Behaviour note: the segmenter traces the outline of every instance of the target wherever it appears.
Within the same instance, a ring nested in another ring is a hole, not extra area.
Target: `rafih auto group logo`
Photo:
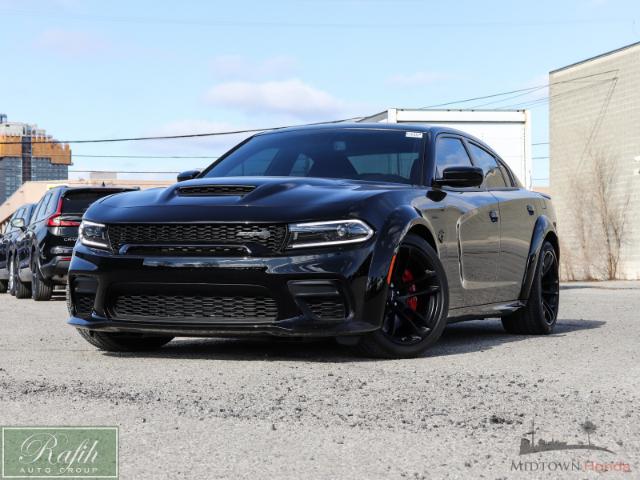
[[[118,479],[118,431],[117,427],[2,427],[2,462],[1,479],[33,478]]]
[[[536,472],[565,472],[569,471],[580,472],[586,472],[590,471],[599,473],[614,472],[630,473],[632,471],[629,463],[622,461],[596,461],[591,459],[583,460],[548,460],[544,459],[528,460],[520,458],[518,461],[512,460],[511,471]],[[546,452],[587,451],[591,457],[595,451],[615,455],[615,452],[604,446],[599,446],[592,442],[592,436],[597,430],[596,424],[588,420],[578,425],[587,438],[587,443],[578,443],[574,444],[554,439],[549,440],[541,438],[536,439],[536,430],[535,423],[532,419],[531,429],[520,438],[520,446],[519,453],[520,457],[533,454]]]

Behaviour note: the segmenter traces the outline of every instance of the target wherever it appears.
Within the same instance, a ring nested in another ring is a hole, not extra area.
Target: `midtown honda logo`
[[[586,460],[540,460],[512,460],[511,471],[534,472],[566,472],[571,471],[604,473],[609,472],[617,472],[628,473],[632,472],[630,463],[622,461],[594,461],[590,459]],[[530,431],[526,432],[520,440],[519,456],[524,456],[538,453],[566,451],[588,451],[590,456],[594,452],[600,452],[615,455],[609,448],[592,444],[591,435],[597,431],[597,426],[588,420],[580,424],[581,431],[587,435],[587,444],[581,443],[572,444],[554,439],[548,440],[539,438],[536,444],[535,436],[536,428],[533,419]]]

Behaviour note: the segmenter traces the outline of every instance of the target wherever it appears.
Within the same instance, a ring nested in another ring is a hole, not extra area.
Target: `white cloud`
[[[107,48],[107,43],[102,39],[89,32],[58,29],[50,29],[43,32],[34,39],[34,47],[44,49],[51,53],[68,57],[75,57],[93,55],[104,52]]]
[[[259,82],[235,81],[223,83],[213,86],[205,95],[206,101],[214,105],[239,110],[246,113],[275,114],[282,114],[300,118],[315,118],[319,116],[332,116],[344,111],[345,103],[327,92],[314,87],[296,78],[286,80]]]
[[[260,61],[252,61],[241,55],[222,55],[216,57],[212,60],[211,65],[214,75],[219,78],[227,80],[254,80],[268,78],[270,79],[288,77],[294,70],[296,63],[295,59],[289,56],[281,55],[272,56]]]
[[[401,87],[418,87],[427,85],[446,80],[451,79],[451,76],[442,73],[434,72],[423,72],[421,71],[408,74],[396,74],[387,78],[386,83],[390,85]]]

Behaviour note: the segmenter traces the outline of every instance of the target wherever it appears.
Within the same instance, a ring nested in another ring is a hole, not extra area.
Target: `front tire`
[[[515,334],[540,335],[552,333],[557,321],[559,302],[559,271],[557,255],[554,248],[550,242],[545,241],[541,248],[527,305],[514,313],[502,318],[502,324],[507,332]]]
[[[149,351],[158,349],[171,341],[174,337],[166,336],[147,336],[131,334],[91,331],[83,329],[77,329],[79,334],[88,342],[101,350],[113,352],[130,352]]]
[[[0,294],[2,293],[6,293],[8,290],[8,281],[0,281]]]
[[[439,339],[447,323],[448,307],[448,284],[445,272],[435,250],[422,238],[413,234],[408,234],[401,244],[393,262],[387,303],[385,309],[382,328],[361,338],[356,347],[363,355],[380,358],[410,358],[420,356]]]

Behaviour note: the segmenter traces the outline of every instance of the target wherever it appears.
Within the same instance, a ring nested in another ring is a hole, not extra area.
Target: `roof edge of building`
[[[550,75],[556,73],[578,66],[588,62],[620,52],[640,45],[640,41],[630,44],[626,45],[613,50],[596,55],[573,63],[550,71],[549,72]]]

